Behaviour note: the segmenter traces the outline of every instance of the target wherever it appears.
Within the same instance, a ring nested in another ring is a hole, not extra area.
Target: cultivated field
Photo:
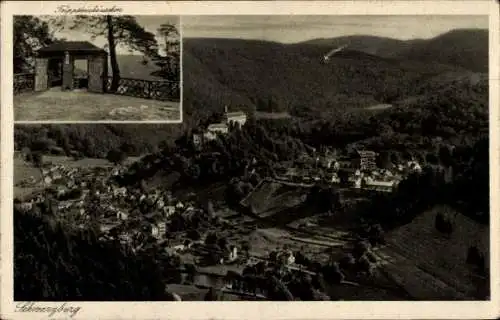
[[[33,167],[31,164],[27,163],[22,159],[16,157],[14,160],[13,176],[14,188],[14,192],[13,196],[21,198],[28,195],[33,192],[37,189],[41,188],[41,184],[35,187],[23,187],[19,186],[20,183],[29,179],[33,176],[36,181],[41,181],[41,171],[37,168]]]
[[[161,121],[176,121],[180,120],[180,103],[176,102],[160,101],[124,96],[109,94],[105,94],[89,93],[85,91],[78,91],[62,92],[58,87],[44,92],[19,94],[14,97],[14,115],[16,121],[46,121],[50,120],[55,121],[118,121],[122,120],[135,121],[144,121],[148,120]]]

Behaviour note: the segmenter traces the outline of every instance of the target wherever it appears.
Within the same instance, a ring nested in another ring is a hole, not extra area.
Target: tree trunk
[[[106,18],[108,29],[108,41],[110,56],[110,60],[112,72],[112,79],[110,91],[115,92],[118,88],[120,77],[120,72],[116,54],[115,41],[113,23],[112,18],[109,14]]]

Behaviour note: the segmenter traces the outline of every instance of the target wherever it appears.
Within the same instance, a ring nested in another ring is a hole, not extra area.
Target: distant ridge
[[[356,50],[383,57],[413,60],[425,62],[435,62],[452,65],[468,69],[477,72],[487,72],[488,68],[488,29],[455,29],[432,38],[428,39],[420,39],[402,40],[376,36],[362,35],[345,36],[332,38],[319,38],[301,42],[294,45],[308,45],[332,47],[347,44],[351,50]]]
[[[142,55],[135,55],[131,54],[129,55],[117,55],[117,58],[120,69],[120,76],[123,78],[127,78],[147,80],[164,80],[164,78],[158,77],[151,74],[160,69],[156,66],[154,62],[146,58],[147,64],[142,63],[145,61]],[[83,76],[87,74],[86,66],[86,62],[80,62],[84,60],[77,60],[75,63],[75,73],[79,76]],[[111,67],[109,64],[108,69],[108,74],[112,75]]]

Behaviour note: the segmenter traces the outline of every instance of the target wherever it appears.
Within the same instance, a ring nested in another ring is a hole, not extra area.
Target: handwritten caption
[[[121,8],[114,6],[109,7],[105,7],[101,5],[89,5],[78,7],[72,7],[69,5],[60,5],[58,6],[57,6],[55,11],[56,13],[71,14],[94,13],[105,13],[109,14],[114,13],[120,13],[124,10]]]
[[[16,305],[15,312],[32,313],[47,313],[49,317],[53,317],[57,314],[69,314],[72,319],[82,308],[77,306],[72,306],[67,303],[63,303],[59,305],[55,306],[49,306],[40,304],[33,302],[24,302]]]

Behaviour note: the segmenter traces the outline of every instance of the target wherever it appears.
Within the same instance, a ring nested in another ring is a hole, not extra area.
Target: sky
[[[312,16],[289,15],[285,16],[182,16],[182,34],[184,38],[202,37],[207,38],[230,38],[253,39],[290,43],[320,38],[331,38],[350,35],[368,35],[386,37],[404,40],[420,38],[425,39],[434,37],[454,29],[471,28],[488,29],[488,16],[475,16],[471,15],[463,16],[438,15],[390,16]]]
[[[135,16],[138,23],[148,31],[156,35],[157,34],[157,30],[161,24],[171,24],[176,25],[179,29],[179,23],[180,21],[179,16],[162,16],[156,15],[154,16],[144,15],[142,16]],[[57,30],[54,34],[56,38],[64,38],[68,41],[88,41],[94,44],[99,47],[103,48],[107,43],[107,39],[104,37],[99,37],[94,40],[91,39],[91,35],[81,30],[69,30],[69,28],[65,28],[61,30]],[[129,52],[129,49],[123,46],[116,46],[117,54],[140,54],[137,52]],[[44,20],[48,20],[55,17],[49,16],[45,16]]]

